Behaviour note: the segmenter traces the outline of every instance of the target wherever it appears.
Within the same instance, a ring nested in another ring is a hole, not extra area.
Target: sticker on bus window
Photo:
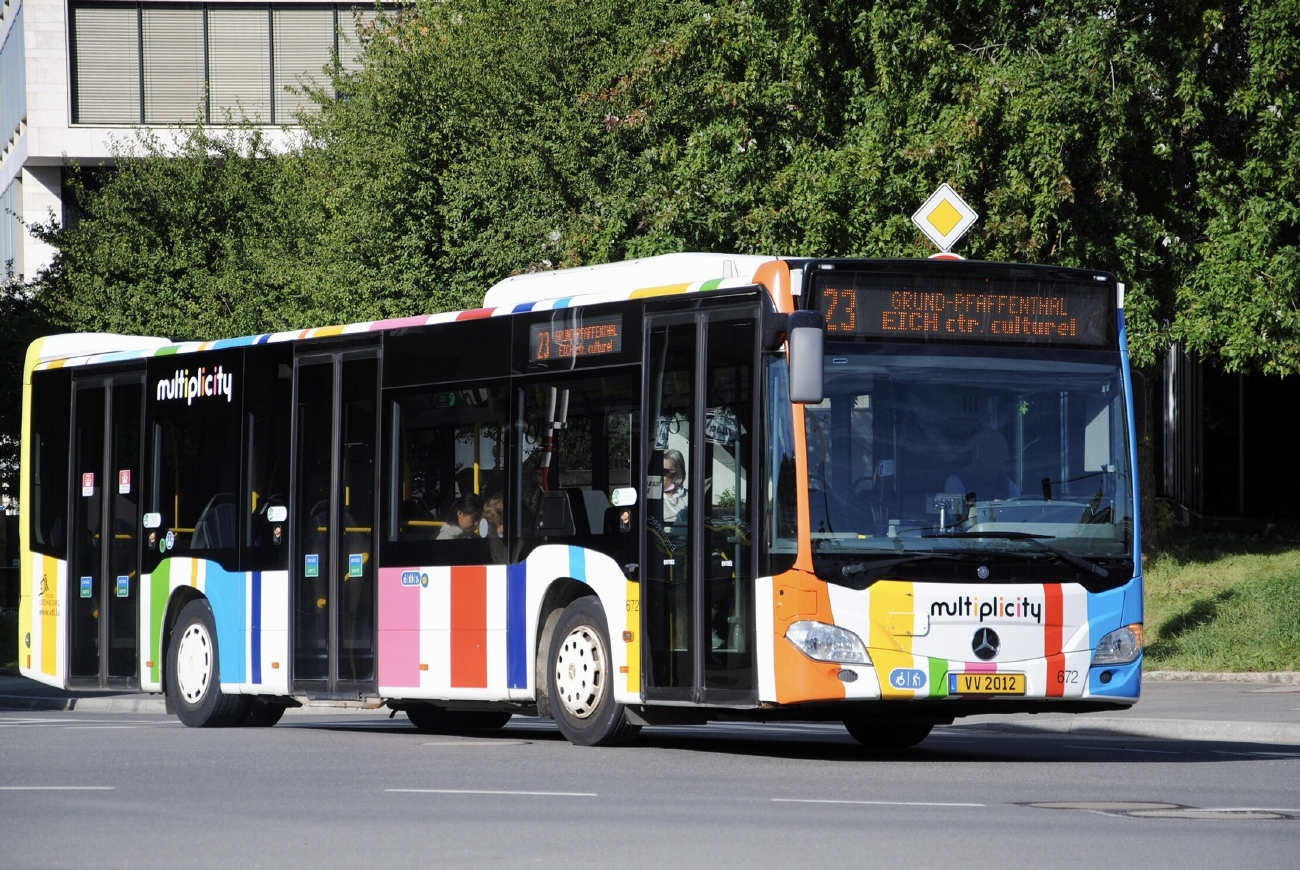
[[[628,507],[637,504],[637,492],[635,488],[627,487],[613,489],[611,493],[611,504],[616,507]]]
[[[93,591],[93,578],[88,576],[84,576],[80,578],[80,598],[91,598]]]
[[[144,515],[143,520],[144,529],[156,529],[161,527],[161,513],[155,512],[149,512]]]
[[[349,578],[358,578],[363,576],[363,569],[364,561],[363,554],[349,554]]]
[[[129,575],[121,575],[117,577],[116,596],[120,598],[124,598],[129,597]]]
[[[173,549],[175,545],[175,536],[174,532],[169,530],[166,535],[163,544],[167,550]]]
[[[92,471],[91,473],[84,473],[81,475],[82,483],[82,497],[93,497],[95,488],[95,475]]]
[[[119,470],[119,477],[118,490],[119,494],[126,495],[131,493],[131,472],[129,469]]]
[[[306,577],[314,578],[319,576],[319,554],[306,554],[305,559],[304,571]]]
[[[283,505],[274,505],[267,508],[266,517],[269,522],[284,522],[287,518],[287,507]]]

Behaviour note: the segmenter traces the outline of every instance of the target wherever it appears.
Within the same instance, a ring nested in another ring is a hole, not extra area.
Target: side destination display
[[[1041,346],[1062,346],[1105,349],[1115,347],[1116,295],[1113,283],[1053,280],[960,278],[892,273],[837,272],[814,275],[813,286],[815,305],[825,315],[828,337],[845,336],[928,341],[968,341]]]
[[[621,315],[576,318],[571,316],[558,321],[531,324],[529,340],[529,362],[544,362],[549,360],[581,356],[588,356],[621,352],[623,332]]]

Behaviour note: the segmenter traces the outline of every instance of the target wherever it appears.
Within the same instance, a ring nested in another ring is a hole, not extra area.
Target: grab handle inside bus
[[[822,313],[814,311],[795,311],[789,317],[787,338],[788,344],[787,352],[790,375],[790,400],[795,403],[818,404],[824,400],[823,360],[825,337],[825,322]]]

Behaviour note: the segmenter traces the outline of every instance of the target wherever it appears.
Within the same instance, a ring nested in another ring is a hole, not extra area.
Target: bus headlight
[[[1092,660],[1092,666],[1123,664],[1134,661],[1143,651],[1143,626],[1139,622],[1113,631],[1104,636],[1098,644]]]
[[[798,621],[787,628],[785,638],[809,658],[819,661],[845,663],[870,664],[871,660],[864,644],[857,634],[838,626],[814,621]]]

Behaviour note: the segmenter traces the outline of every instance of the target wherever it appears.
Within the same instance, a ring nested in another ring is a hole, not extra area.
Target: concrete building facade
[[[356,66],[356,26],[374,19],[374,5],[295,0],[254,3],[227,2],[185,3],[139,0],[0,0],[0,278],[30,279],[49,263],[53,252],[26,230],[30,225],[64,217],[64,179],[69,161],[84,166],[111,163],[114,142],[129,141],[139,129],[164,129],[199,122],[218,128],[229,119],[247,119],[276,129],[275,137],[313,105],[300,88],[328,82],[322,71],[336,51],[347,67]]]

